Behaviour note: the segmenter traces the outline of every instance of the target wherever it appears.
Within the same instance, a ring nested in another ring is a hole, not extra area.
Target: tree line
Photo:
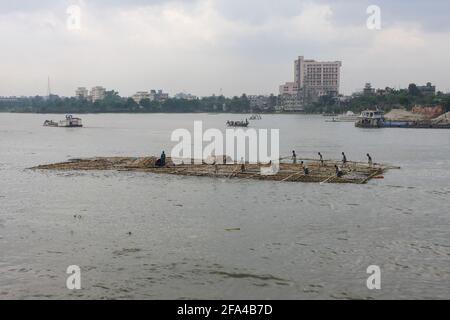
[[[39,96],[0,100],[0,111],[5,112],[53,113],[147,113],[170,112],[176,113],[207,112],[250,112],[263,111],[254,108],[251,111],[249,98],[245,95],[229,98],[222,96],[211,96],[193,100],[170,98],[163,101],[152,101],[149,99],[143,99],[138,103],[131,98],[120,97],[117,91],[107,91],[104,99],[93,102],[84,98],[54,96],[46,97]],[[272,99],[274,106],[277,101]]]
[[[367,109],[379,108],[385,111],[389,111],[395,108],[403,108],[410,110],[416,105],[436,106],[439,105],[443,106],[447,112],[450,111],[450,94],[445,94],[439,91],[434,95],[425,95],[419,90],[415,84],[410,84],[408,88],[396,90],[390,88],[386,88],[383,93],[363,94],[354,94],[348,99],[342,99],[342,97],[335,97],[327,95],[321,97],[316,101],[310,104],[306,105],[305,112],[312,113],[341,113],[349,110],[358,113]]]
[[[62,97],[56,96],[44,97],[40,96],[11,99],[0,99],[0,112],[56,113],[182,113],[205,112],[232,112],[237,113],[260,112],[275,112],[278,101],[277,96],[271,95],[266,106],[262,109],[251,106],[249,99],[245,94],[229,98],[222,95],[205,97],[193,100],[170,98],[163,101],[152,101],[148,99],[144,99],[137,103],[131,98],[120,97],[117,91],[107,91],[104,99],[93,102],[89,100],[72,97]],[[450,95],[439,92],[434,95],[423,95],[416,85],[412,84],[406,89],[393,90],[387,87],[384,93],[358,94],[344,99],[340,96],[326,95],[304,104],[304,110],[308,113],[341,113],[348,110],[358,113],[365,109],[378,107],[386,111],[396,108],[403,108],[410,109],[415,105],[441,105],[450,112]]]

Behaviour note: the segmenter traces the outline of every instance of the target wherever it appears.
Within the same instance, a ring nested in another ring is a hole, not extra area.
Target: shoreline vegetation
[[[85,114],[92,113],[212,113],[292,113],[279,106],[280,97],[271,94],[267,100],[267,105],[259,107],[252,106],[248,97],[244,94],[239,97],[212,96],[195,99],[185,99],[169,98],[163,101],[152,101],[144,99],[137,103],[131,98],[122,97],[115,91],[107,91],[104,99],[95,102],[74,97],[61,97],[54,95],[47,97],[40,96],[7,98],[0,99],[0,112],[21,113]],[[303,108],[303,113],[310,114],[341,114],[347,111],[358,113],[366,109],[379,108],[386,112],[395,109],[403,109],[410,110],[415,106],[441,106],[445,112],[450,111],[450,94],[445,94],[441,92],[431,95],[423,95],[415,85],[410,85],[408,89],[395,90],[386,88],[383,94],[355,94],[346,97],[326,95],[318,98],[313,101],[305,102]]]

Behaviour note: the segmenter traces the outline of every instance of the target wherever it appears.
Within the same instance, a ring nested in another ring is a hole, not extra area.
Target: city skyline
[[[281,1],[279,5],[268,1],[247,1],[239,6],[237,1],[149,1],[107,2],[98,1],[44,1],[37,4],[31,1],[16,3],[0,2],[0,31],[4,42],[0,62],[0,96],[22,96],[45,95],[47,88],[47,76],[51,78],[52,92],[64,96],[72,96],[76,87],[101,85],[107,88],[117,88],[121,95],[128,96],[153,88],[161,88],[173,95],[178,92],[187,92],[200,96],[219,95],[264,94],[277,93],[279,84],[291,80],[293,60],[299,55],[320,61],[342,61],[340,93],[348,95],[363,88],[367,81],[375,87],[407,87],[409,83],[424,84],[429,81],[436,85],[438,91],[450,92],[450,82],[443,67],[450,64],[450,31],[440,13],[448,11],[450,5],[444,1],[437,1],[431,6],[418,1],[400,1],[394,4],[383,1],[378,2],[381,12],[381,30],[371,30],[366,27],[368,1],[350,1],[345,4],[328,1]],[[80,29],[72,30],[67,28],[68,8],[74,5],[81,9]]]

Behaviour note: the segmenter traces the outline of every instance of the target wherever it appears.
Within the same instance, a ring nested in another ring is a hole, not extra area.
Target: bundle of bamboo
[[[365,184],[371,179],[379,177],[386,171],[397,167],[378,164],[369,165],[361,162],[349,162],[344,166],[340,166],[341,175],[337,175],[336,166],[341,165],[341,161],[326,160],[322,163],[316,159],[302,159],[303,163],[279,163],[277,170],[267,175],[267,164],[243,163],[211,164],[202,163],[197,164],[192,160],[187,163],[175,164],[169,156],[166,160],[166,166],[157,166],[157,157],[99,157],[86,159],[73,159],[66,162],[38,166],[30,169],[51,170],[103,170],[136,171],[189,176],[199,176],[248,179],[265,180],[287,182],[345,183]]]

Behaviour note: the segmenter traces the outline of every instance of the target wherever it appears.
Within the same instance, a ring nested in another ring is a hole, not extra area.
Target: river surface
[[[339,159],[343,150],[350,160],[364,160],[367,152],[378,162],[399,165],[401,169],[387,172],[384,179],[374,180],[365,185],[294,183],[173,176],[144,173],[102,171],[82,172],[33,171],[26,168],[42,164],[64,161],[71,158],[99,156],[134,156],[157,155],[163,150],[169,152],[174,143],[170,141],[171,132],[177,128],[193,129],[193,120],[202,120],[205,127],[224,129],[225,120],[240,120],[246,116],[225,114],[111,114],[83,115],[84,129],[42,127],[45,119],[61,120],[62,115],[0,114],[0,299],[371,299],[450,299],[450,130],[412,129],[356,129],[352,123],[330,123],[320,116],[298,115],[264,115],[262,120],[250,122],[253,128],[279,128],[281,155],[288,155],[295,149],[299,158],[311,158],[321,151],[325,158]],[[375,264],[381,269],[381,290],[369,290],[366,285],[367,267]],[[66,268],[77,264],[81,269],[81,290],[68,290]]]

